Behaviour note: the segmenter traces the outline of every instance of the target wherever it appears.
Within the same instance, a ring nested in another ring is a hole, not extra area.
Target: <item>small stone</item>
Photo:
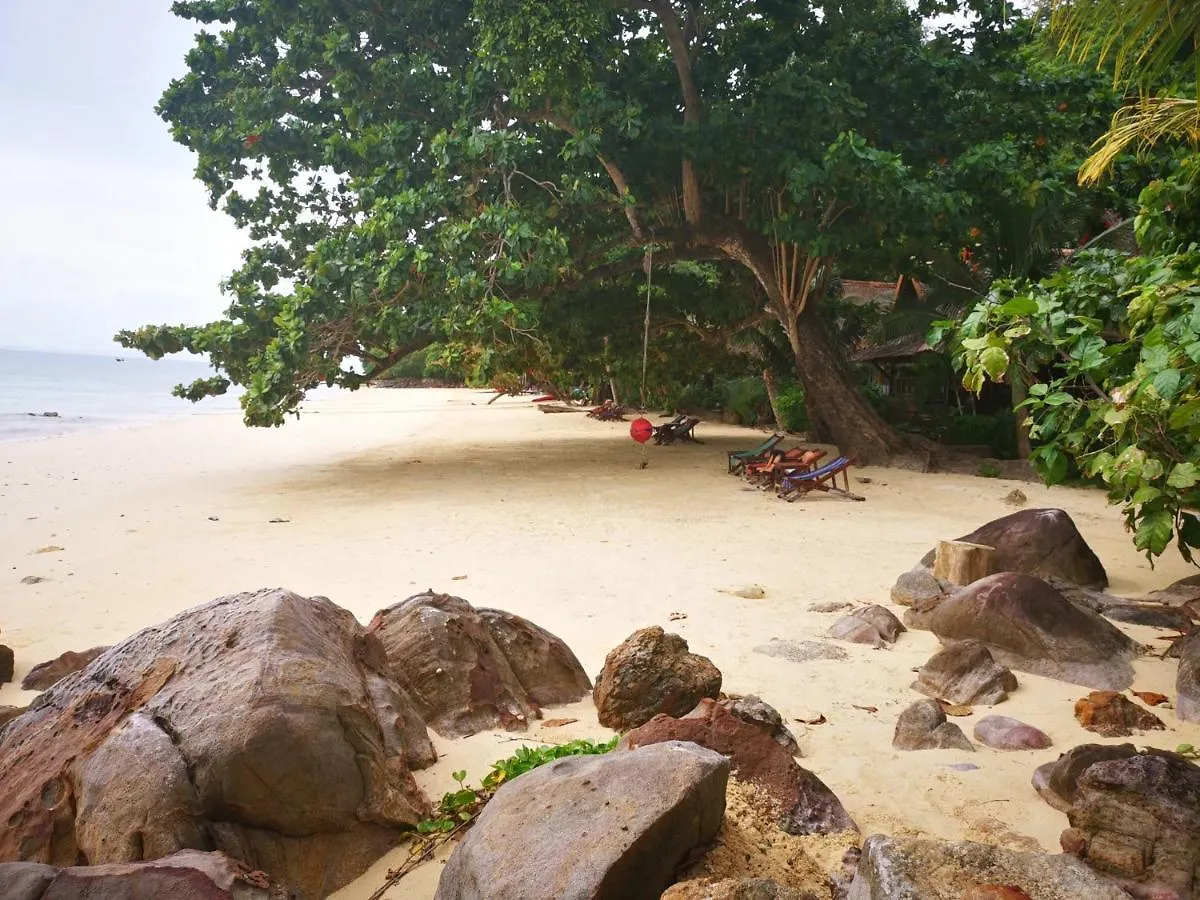
[[[828,601],[811,604],[807,607],[809,612],[820,613],[832,613],[852,609],[853,603],[842,601]]]
[[[996,663],[987,647],[977,641],[963,641],[950,644],[930,658],[918,672],[918,677],[912,688],[925,695],[963,706],[996,704],[1006,699],[1009,691],[1017,689],[1017,679],[1010,670]]]
[[[897,722],[893,740],[893,747],[902,750],[955,749],[974,751],[974,747],[958,725],[948,722],[944,711],[936,700],[919,700],[902,712]]]
[[[1158,717],[1114,691],[1095,691],[1075,703],[1075,716],[1084,728],[1106,737],[1132,736],[1133,730],[1152,730],[1165,728],[1164,724]]]
[[[839,660],[847,658],[846,651],[827,643],[811,641],[798,641],[772,638],[768,644],[753,648],[754,652],[773,657],[800,663],[818,660]]]
[[[990,715],[981,719],[975,724],[974,733],[975,739],[987,746],[997,749],[1006,750],[1044,749],[1052,745],[1051,739],[1041,730],[1006,716]]]
[[[1008,493],[1004,499],[1007,504],[1013,506],[1022,506],[1026,504],[1028,499],[1024,492],[1017,488]]]

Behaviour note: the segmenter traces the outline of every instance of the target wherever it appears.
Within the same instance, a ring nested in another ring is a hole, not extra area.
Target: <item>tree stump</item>
[[[958,585],[967,585],[992,573],[994,548],[989,546],[960,541],[939,541],[936,551],[933,572],[936,579]]]

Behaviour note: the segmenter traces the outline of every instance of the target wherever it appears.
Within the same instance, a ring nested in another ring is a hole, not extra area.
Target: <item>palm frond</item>
[[[1171,69],[1183,49],[1194,53],[1200,42],[1200,4],[1192,0],[1048,0],[1050,11],[1050,33],[1061,51],[1077,62],[1114,63],[1114,84],[1145,86],[1160,79]]]
[[[1095,183],[1108,171],[1116,157],[1133,145],[1142,152],[1163,139],[1186,139],[1194,145],[1200,143],[1200,104],[1197,100],[1174,97],[1147,97],[1122,107],[1114,114],[1109,130],[1093,145],[1096,149],[1080,169],[1079,179],[1082,184]]]

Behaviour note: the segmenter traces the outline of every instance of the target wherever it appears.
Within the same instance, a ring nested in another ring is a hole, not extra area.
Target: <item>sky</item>
[[[185,72],[184,57],[192,43],[193,25],[171,15],[169,0],[0,0],[0,347],[94,353],[120,351],[111,338],[118,330],[149,324],[199,324],[217,319],[226,305],[218,283],[235,268],[248,241],[224,214],[210,209],[204,187],[193,178],[194,156],[171,139],[167,125],[153,111],[169,80]]]

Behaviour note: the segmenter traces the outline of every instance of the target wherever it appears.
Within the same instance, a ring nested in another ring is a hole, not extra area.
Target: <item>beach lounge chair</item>
[[[834,493],[847,499],[861,501],[866,499],[849,491],[848,470],[852,464],[852,460],[842,455],[831,462],[815,470],[784,476],[781,480],[777,496],[791,502],[814,491]],[[836,479],[840,473],[843,477],[845,488],[837,488]]]
[[[745,463],[743,469],[746,480],[765,486],[777,486],[785,474],[799,474],[813,469],[816,463],[826,455],[823,450],[795,447],[783,452],[773,451],[765,461],[752,460]]]
[[[673,421],[661,426],[656,426],[654,430],[654,443],[661,445],[671,444],[677,442],[685,442],[702,443],[695,438],[694,430],[701,420],[694,417],[679,416]]]
[[[746,462],[756,459],[765,460],[770,452],[786,438],[781,434],[774,434],[764,441],[757,447],[745,450],[728,452],[728,470],[730,474],[735,474],[740,472]]]

